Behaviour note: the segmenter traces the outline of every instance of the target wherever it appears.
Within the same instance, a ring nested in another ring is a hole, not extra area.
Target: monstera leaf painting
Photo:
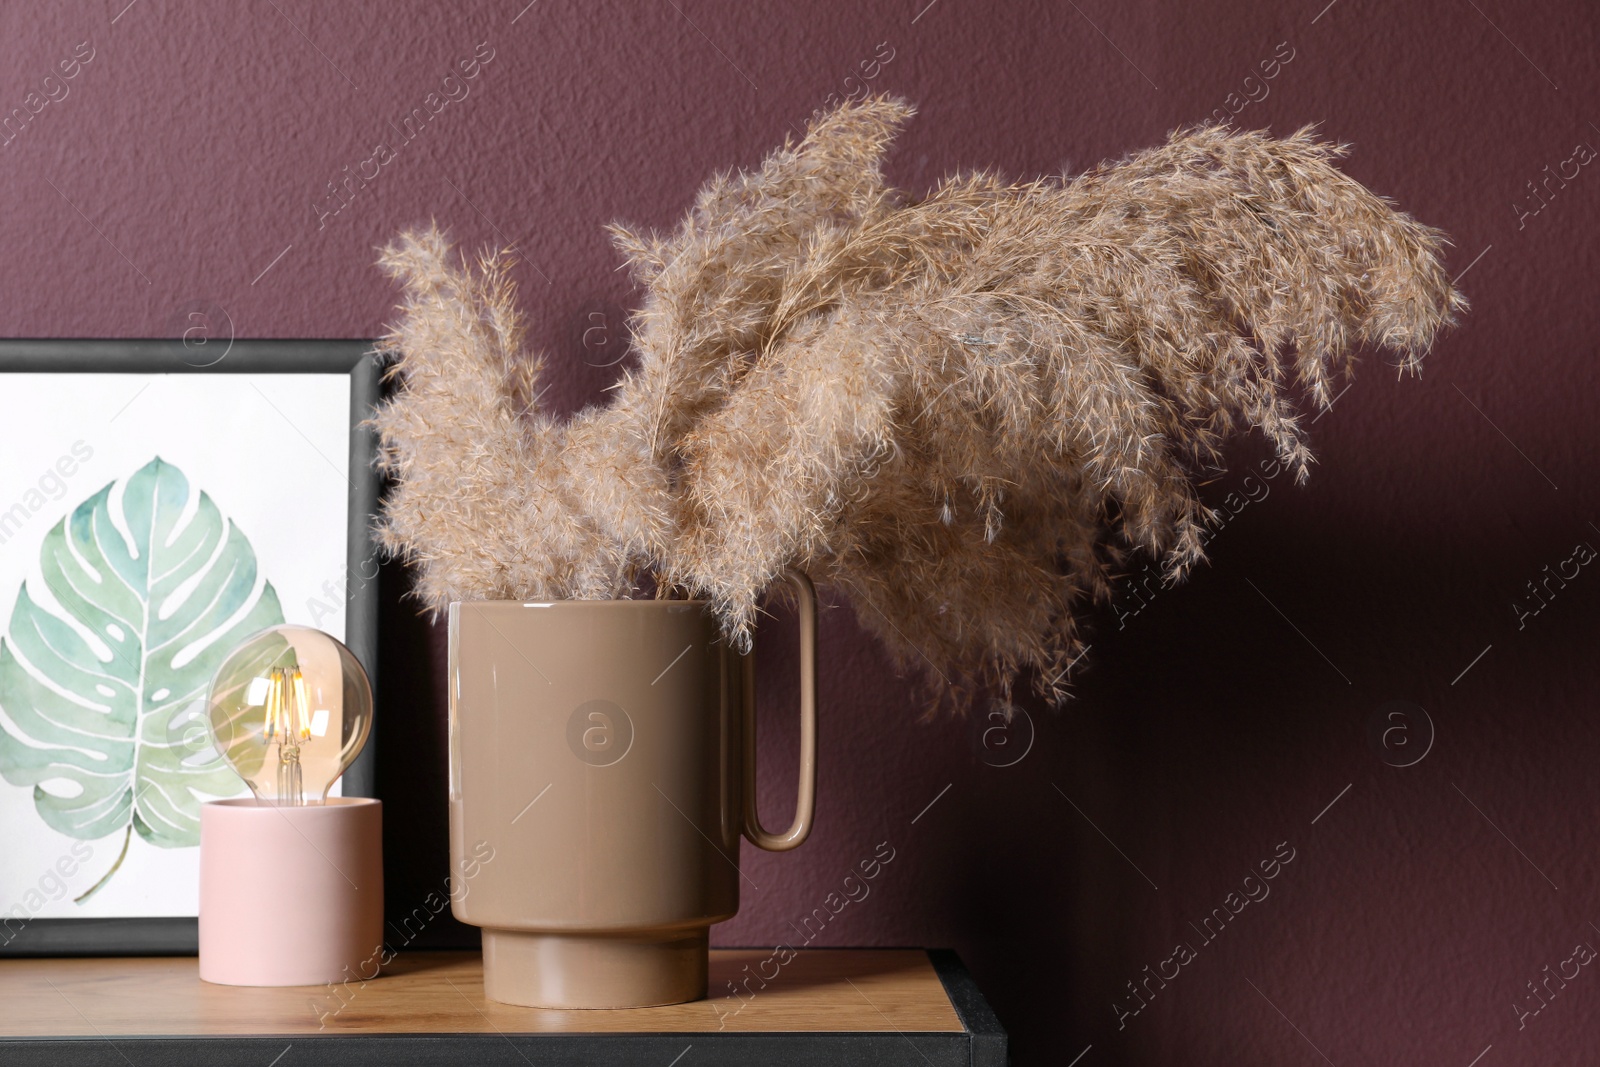
[[[193,501],[187,477],[177,467],[157,457],[127,478],[118,502],[109,483],[49,531],[39,554],[43,579],[59,610],[42,607],[24,583],[17,596],[7,638],[0,639],[0,707],[11,725],[0,722],[0,776],[14,785],[32,786],[36,812],[49,827],[75,838],[92,840],[123,831],[122,851],[106,875],[79,900],[100,889],[121,864],[134,832],[156,847],[181,848],[198,845],[200,796],[229,796],[242,791],[242,782],[215,753],[203,728],[203,705],[212,673],[234,644],[256,631],[283,622],[278,596],[269,582],[256,590],[257,564],[250,542],[203,491]]]

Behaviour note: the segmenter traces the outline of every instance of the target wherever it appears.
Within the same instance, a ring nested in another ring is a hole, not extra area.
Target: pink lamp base
[[[315,985],[374,976],[383,940],[382,803],[371,798],[331,798],[323,805],[282,808],[248,798],[209,802],[201,806],[199,938],[199,978],[223,985],[272,986]]]

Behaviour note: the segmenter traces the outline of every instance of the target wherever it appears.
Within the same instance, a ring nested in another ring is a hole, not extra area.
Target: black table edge
[[[951,949],[929,949],[927,953],[959,1019],[969,1036],[971,1048],[971,1067],[1004,1067],[1008,1062],[1008,1041],[1006,1032],[957,953]]]

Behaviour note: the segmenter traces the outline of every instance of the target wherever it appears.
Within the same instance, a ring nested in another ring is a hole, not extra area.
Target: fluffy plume
[[[658,236],[613,226],[613,238],[647,294],[632,323],[634,358],[606,403],[559,422],[538,409],[539,358],[527,352],[504,255],[458,262],[437,229],[401,236],[380,262],[405,288],[400,317],[381,345],[405,385],[374,417],[393,484],[380,528],[383,544],[419,566],[418,594],[435,609],[453,600],[622,597],[652,583],[657,594],[707,598],[734,643],[746,645],[762,595],[788,565],[844,592],[864,625],[959,707],[979,687],[1006,698],[1025,669],[1042,695],[1060,700],[1081,647],[1075,616],[1105,597],[1129,552],[1152,556],[1176,577],[1201,558],[1209,515],[1193,484],[1232,434],[1257,429],[1302,480],[1310,463],[1294,398],[1326,409],[1360,346],[1392,349],[1411,370],[1464,303],[1438,261],[1445,236],[1399,212],[1333,166],[1344,151],[1303,130],[1284,140],[1215,126],[1178,131],[1163,145],[1070,179],[1009,183],[986,173],[947,180],[919,202],[885,186],[879,162],[911,108],[887,98],[837,108],[753,171],[712,179],[676,233]]]

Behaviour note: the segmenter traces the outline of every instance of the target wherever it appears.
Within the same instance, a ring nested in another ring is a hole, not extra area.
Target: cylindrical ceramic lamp
[[[201,808],[199,976],[219,984],[271,986],[320,984],[374,976],[383,940],[381,804],[369,798],[329,798],[326,793],[363,747],[371,728],[372,694],[365,671],[346,646],[319,630],[281,625],[256,635],[229,654],[214,679],[207,713],[217,749],[251,787],[252,797],[207,803]]]

